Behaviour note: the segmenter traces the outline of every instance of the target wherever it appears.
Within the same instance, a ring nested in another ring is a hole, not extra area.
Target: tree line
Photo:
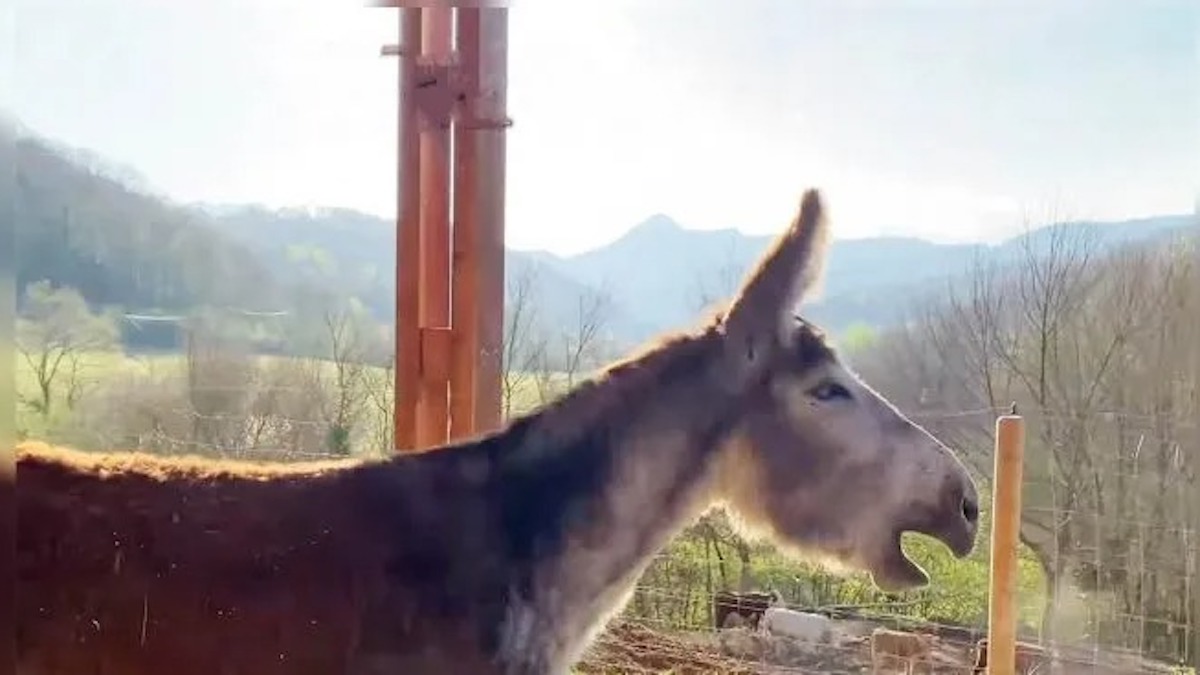
[[[1018,262],[1004,266],[979,262],[941,297],[915,308],[908,323],[884,336],[860,366],[869,378],[904,409],[914,411],[1003,410],[1014,401],[1028,422],[1020,539],[1038,562],[1044,581],[1044,607],[1039,626],[1045,638],[1091,640],[1196,663],[1200,656],[1200,590],[1197,581],[1198,490],[1200,397],[1200,278],[1194,237],[1100,253],[1092,236],[1063,227],[1037,243],[1030,241]],[[983,477],[988,478],[994,415],[936,416],[928,425],[958,446]]]

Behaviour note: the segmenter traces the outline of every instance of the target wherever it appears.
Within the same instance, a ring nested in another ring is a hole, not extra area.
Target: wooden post
[[[452,366],[450,376],[450,440],[459,440],[474,433],[476,398],[474,394],[479,348],[479,227],[477,165],[475,157],[476,132],[471,128],[478,91],[479,43],[479,8],[458,7],[455,12],[456,51],[464,88],[463,99],[453,130],[454,194],[454,222],[452,236]]]
[[[393,386],[394,447],[396,451],[416,449],[416,414],[420,373],[420,326],[419,322],[420,292],[420,161],[417,110],[413,89],[416,79],[416,67],[421,48],[421,8],[405,8],[398,11],[401,43],[395,53],[400,57],[399,74],[397,210],[395,279],[396,290],[394,375]],[[393,51],[385,48],[384,55]]]
[[[395,445],[397,450],[427,449],[455,439],[500,427],[501,373],[504,306],[504,189],[507,70],[507,10],[490,8],[410,7],[395,0],[375,0],[374,5],[401,8],[401,45],[384,45],[382,54],[401,56],[400,83],[396,264]]]
[[[416,447],[425,449],[446,443],[448,431],[449,348],[441,342],[449,340],[450,305],[450,107],[443,107],[438,99],[450,84],[437,80],[446,76],[446,71],[439,71],[435,66],[448,63],[452,54],[452,11],[450,7],[436,6],[422,9],[422,45],[421,64],[437,74],[414,85],[426,103],[417,102],[421,115],[420,142],[420,289],[420,350],[421,372],[417,410]]]
[[[497,429],[501,423],[501,369],[505,294],[504,251],[504,209],[505,131],[510,123],[506,114],[507,54],[507,9],[459,7],[456,11],[458,65],[464,86],[464,95],[454,131],[455,158],[453,327],[455,354],[451,380],[451,438],[458,438]]]
[[[1017,613],[1018,549],[1021,518],[1021,498],[1024,444],[1024,421],[1019,415],[1013,414],[997,418],[993,480],[988,643],[987,672],[991,675],[1015,675],[1015,664]]]
[[[505,290],[505,208],[506,133],[510,123],[507,106],[508,8],[491,7],[480,11],[478,100],[475,114],[480,126],[476,132],[477,194],[480,223],[478,234],[479,260],[479,281],[477,305],[479,338],[475,382],[475,432],[486,432],[498,429],[502,422],[502,372]]]

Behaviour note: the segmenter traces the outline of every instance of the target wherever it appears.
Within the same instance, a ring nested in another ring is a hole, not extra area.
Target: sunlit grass
[[[143,376],[150,378],[166,378],[185,375],[187,362],[183,353],[155,353],[130,355],[119,351],[96,351],[78,354],[81,366],[77,376],[81,386],[92,391],[120,377]],[[63,368],[53,383],[49,415],[42,414],[34,404],[40,396],[36,369],[18,352],[15,371],[15,390],[18,397],[17,427],[23,437],[50,438],[55,430],[67,421],[66,388],[69,375]],[[543,389],[556,394],[566,389],[566,377],[559,373],[538,374],[530,373],[513,373],[512,401],[504,407],[513,415],[523,414],[538,408],[549,395]],[[310,367],[314,365],[326,370],[331,379],[337,366],[333,361],[269,355],[251,356],[251,362],[263,372],[289,362],[303,361]],[[382,367],[368,366],[368,380],[383,381],[389,376]],[[539,387],[539,375],[543,381]]]

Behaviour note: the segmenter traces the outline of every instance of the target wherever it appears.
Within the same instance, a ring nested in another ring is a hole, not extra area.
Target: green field
[[[44,415],[29,404],[40,396],[36,371],[18,350],[15,359],[15,390],[17,397],[16,418],[17,428],[23,436],[40,439],[53,437],[55,429],[64,421],[66,400],[64,389],[65,374],[57,376],[53,384],[50,415]],[[80,356],[82,367],[78,378],[87,388],[101,385],[115,376],[142,372],[149,373],[156,369],[182,363],[178,356],[132,358],[118,352],[90,352]]]
[[[136,380],[149,383],[178,382],[181,387],[187,373],[185,355],[178,353],[166,353],[131,355],[120,352],[89,352],[80,355],[78,372],[73,375],[64,366],[52,386],[50,414],[43,414],[31,403],[40,398],[36,371],[20,353],[16,357],[17,427],[22,437],[53,440],[62,435],[58,432],[72,423],[66,392],[73,378],[86,399],[93,401],[105,395],[106,388],[122,381]],[[567,379],[560,373],[551,373],[543,376],[539,388],[538,375],[533,373],[511,373],[509,387],[513,397],[505,406],[512,415],[535,409],[543,399],[542,390],[554,393],[564,391]],[[330,361],[277,356],[244,356],[246,366],[261,374],[290,368],[316,370],[329,386],[336,386],[336,364]],[[390,374],[380,367],[366,366],[362,376],[374,387],[390,393]],[[257,375],[244,385],[247,390],[265,386]]]

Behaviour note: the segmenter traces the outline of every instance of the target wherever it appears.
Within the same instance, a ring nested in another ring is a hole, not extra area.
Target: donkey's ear
[[[804,193],[797,213],[786,232],[780,236],[747,279],[726,315],[726,333],[739,355],[754,361],[776,347],[787,344],[792,334],[793,313],[797,305],[816,285],[822,276],[828,239],[828,229],[819,191],[811,189]]]

